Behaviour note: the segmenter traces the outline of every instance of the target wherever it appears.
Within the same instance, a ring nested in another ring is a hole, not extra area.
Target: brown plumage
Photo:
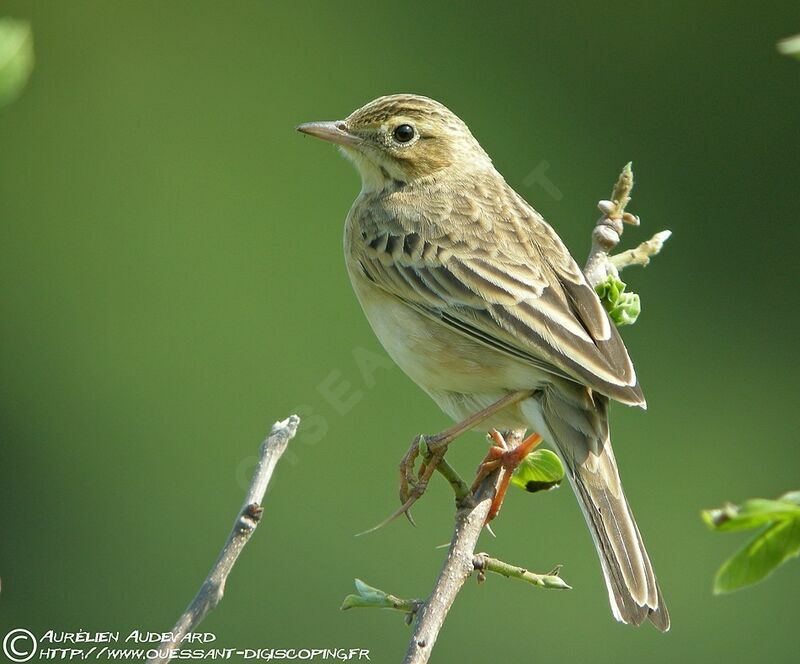
[[[648,557],[622,490],[608,432],[608,397],[630,405],[645,405],[631,360],[618,333],[583,274],[554,230],[507,184],[463,122],[437,101],[414,95],[395,95],[376,99],[340,122],[303,124],[299,129],[338,144],[362,174],[362,191],[348,214],[345,232],[346,261],[353,287],[375,332],[395,362],[454,419],[461,420],[513,390],[536,389],[536,396],[499,414],[489,423],[499,429],[535,429],[561,453],[599,553],[614,616],[619,620],[638,625],[648,617],[661,631],[669,628],[669,618]]]

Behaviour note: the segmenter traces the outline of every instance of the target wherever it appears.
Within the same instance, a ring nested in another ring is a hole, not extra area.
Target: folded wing
[[[356,255],[365,274],[371,281],[417,310],[494,349],[556,375],[566,377],[624,403],[643,406],[644,402],[629,355],[618,333],[583,274],[557,235],[537,213],[502,181],[492,193],[492,184],[476,184],[473,191],[440,197],[441,203],[411,219],[405,206],[402,214],[393,215],[391,198],[381,210],[381,224],[373,221],[368,207],[357,222],[361,237]],[[458,226],[457,240],[446,230]]]

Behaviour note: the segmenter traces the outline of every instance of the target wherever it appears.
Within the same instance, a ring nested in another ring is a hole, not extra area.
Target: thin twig
[[[474,500],[460,507],[456,513],[454,533],[445,563],[437,579],[435,587],[424,605],[418,612],[413,632],[403,664],[423,664],[428,661],[440,630],[452,605],[464,583],[474,570],[473,560],[475,547],[490,509],[500,475],[499,469],[486,478],[474,496]]]
[[[604,214],[597,222],[592,234],[592,245],[583,272],[592,287],[604,282],[608,276],[618,277],[621,270],[631,265],[647,265],[651,256],[659,253],[664,243],[671,235],[671,231],[662,231],[633,249],[612,256],[610,252],[615,249],[621,240],[624,224],[639,226],[640,222],[638,217],[626,211],[626,206],[630,202],[633,185],[633,174],[630,162],[623,169],[612,191],[611,200],[599,201],[598,208]]]
[[[197,594],[170,632],[170,637],[160,644],[158,656],[149,660],[148,664],[161,664],[170,660],[170,654],[180,649],[183,638],[195,630],[208,613],[215,608],[223,596],[226,581],[239,555],[257,527],[263,511],[261,504],[274,470],[290,441],[295,435],[300,421],[298,415],[292,415],[288,419],[274,424],[269,435],[261,444],[258,462],[244,501],[233,527],[221,552]]]
[[[409,623],[424,604],[422,600],[401,598],[371,586],[359,579],[355,579],[356,594],[349,594],[344,599],[340,609],[344,611],[354,608],[372,608],[389,609],[406,613],[407,622]]]
[[[455,497],[457,503],[468,497],[470,493],[470,488],[456,470],[443,458],[437,466],[436,470],[449,482],[454,493]]]
[[[612,263],[618,271],[622,271],[626,267],[633,265],[648,266],[650,258],[660,252],[664,244],[671,236],[671,231],[666,230],[655,234],[651,239],[641,243],[635,248],[621,252],[609,257]]]
[[[598,207],[603,215],[597,222],[592,234],[592,244],[584,270],[585,275],[590,284],[594,287],[605,280],[608,275],[618,276],[615,268],[609,259],[610,252],[619,244],[623,230],[623,221],[638,225],[638,218],[625,212],[625,208],[630,200],[630,194],[633,187],[633,175],[630,162],[620,174],[611,194],[612,200],[603,200],[598,203]]]
[[[473,561],[473,565],[474,569],[480,572],[492,572],[508,578],[518,579],[540,587],[567,590],[571,588],[561,577],[553,573],[544,575],[531,572],[524,568],[510,564],[492,557],[485,553],[479,553],[474,556]]]

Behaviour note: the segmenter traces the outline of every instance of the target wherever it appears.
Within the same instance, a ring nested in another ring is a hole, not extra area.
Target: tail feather
[[[638,528],[623,492],[608,432],[607,398],[587,392],[587,400],[582,403],[574,394],[565,400],[561,390],[546,392],[539,401],[537,413],[530,419],[547,430],[541,433],[557,448],[566,466],[568,477],[581,506],[598,552],[614,617],[621,622],[639,625],[647,618],[661,631],[669,630],[669,615]]]

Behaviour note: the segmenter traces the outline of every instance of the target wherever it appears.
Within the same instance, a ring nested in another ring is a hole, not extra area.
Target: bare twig
[[[426,601],[416,605],[416,622],[403,664],[422,664],[428,661],[439,633],[449,611],[465,581],[475,571],[482,575],[486,570],[528,582],[539,587],[565,589],[571,588],[554,571],[547,575],[539,575],[490,557],[486,554],[475,554],[475,549],[500,482],[503,469],[499,468],[487,476],[474,493],[470,493],[457,499],[458,507],[455,518],[455,526],[447,557],[432,592]],[[520,442],[522,432],[514,431],[503,434],[506,439]]]
[[[424,605],[418,612],[413,632],[403,664],[422,664],[427,662],[445,619],[463,584],[474,570],[473,560],[475,547],[490,509],[500,475],[499,470],[489,475],[480,486],[473,499],[465,502],[456,512],[455,529],[446,560],[431,594]]]
[[[457,471],[443,458],[439,463],[436,470],[449,482],[454,493],[457,503],[466,499],[470,493],[470,488]]]
[[[182,640],[188,634],[194,631],[209,612],[215,608],[223,596],[226,581],[239,555],[257,527],[263,511],[261,503],[277,463],[285,451],[289,442],[295,435],[300,421],[298,415],[292,415],[288,419],[274,424],[269,435],[261,444],[259,459],[242,507],[222,550],[199,591],[175,625],[170,633],[170,637],[160,644],[158,656],[149,660],[149,664],[159,664],[170,661],[170,653],[180,649]]]

